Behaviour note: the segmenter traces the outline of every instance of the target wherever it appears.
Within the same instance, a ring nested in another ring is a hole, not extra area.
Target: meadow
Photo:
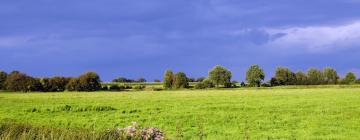
[[[295,87],[263,88],[217,89],[205,90],[139,91],[107,92],[75,92],[53,93],[22,93],[0,92],[0,123],[4,124],[9,122],[49,128],[80,130],[84,129],[99,132],[109,128],[124,127],[136,122],[144,126],[154,126],[163,130],[168,139],[356,139],[360,137],[360,87],[356,86],[350,87],[335,86],[317,87]]]

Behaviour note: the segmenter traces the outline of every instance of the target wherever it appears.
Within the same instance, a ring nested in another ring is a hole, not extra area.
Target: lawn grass
[[[0,93],[0,122],[14,122],[30,124],[36,126],[45,126],[58,128],[85,129],[100,131],[109,128],[129,126],[133,120],[144,126],[155,126],[163,130],[168,138],[193,139],[316,139],[355,139],[360,137],[360,88],[328,87],[324,88],[288,88],[254,89],[210,90],[151,91],[109,92],[80,93],[76,92],[54,93]]]

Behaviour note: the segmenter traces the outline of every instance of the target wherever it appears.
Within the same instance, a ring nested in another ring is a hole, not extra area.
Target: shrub
[[[155,79],[154,82],[158,82],[157,83],[161,82],[161,80]]]
[[[135,82],[145,83],[146,81],[146,79],[144,78],[140,78]]]
[[[7,73],[2,71],[0,71],[0,90],[3,89],[5,89],[5,85],[4,84],[6,80],[7,76]]]
[[[107,85],[102,85],[101,90],[104,91],[108,91],[109,90],[109,86]]]
[[[60,92],[65,91],[66,87],[66,86],[70,80],[70,78],[60,77],[54,77],[52,78],[45,78],[41,79],[41,82],[43,86],[45,92]]]
[[[39,80],[39,79],[34,78],[26,75],[26,74],[18,72],[19,71],[14,71],[8,75],[6,80],[5,81],[5,87],[7,90],[14,91],[28,92],[33,91],[40,91],[42,90],[42,86]]]
[[[271,83],[267,82],[263,83],[262,82],[261,87],[272,87]]]
[[[196,79],[195,82],[201,82],[207,78],[205,77],[200,77]]]
[[[173,82],[173,88],[179,89],[180,88],[188,88],[189,85],[188,80],[188,79],[185,73],[181,72],[179,72],[175,74]]]
[[[109,88],[110,91],[120,91],[124,89],[124,87],[123,86],[115,85],[110,85]]]
[[[194,88],[197,89],[202,89],[211,88],[215,87],[215,86],[212,81],[213,80],[211,80],[208,78],[205,79],[201,82],[199,82],[196,84]]]
[[[138,90],[144,90],[146,86],[144,85],[137,85],[133,87],[133,89]]]
[[[246,86],[245,82],[241,82],[240,85],[242,87],[246,87]]]

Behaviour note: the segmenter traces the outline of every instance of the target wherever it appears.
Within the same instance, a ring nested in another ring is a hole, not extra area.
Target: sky
[[[0,0],[0,70],[8,72],[18,70],[37,77],[47,77],[60,75],[67,76],[76,76],[87,71],[94,71],[98,73],[103,81],[110,81],[116,77],[138,78],[143,77],[150,81],[161,78],[165,70],[170,69],[176,72],[183,71],[190,77],[196,77],[207,76],[209,70],[216,65],[221,65],[232,71],[233,80],[244,81],[246,69],[253,64],[257,64],[265,70],[267,80],[272,77],[277,66],[285,66],[295,71],[300,70],[305,71],[311,67],[322,69],[327,66],[333,67],[342,75],[350,71],[360,75],[360,0],[230,0],[86,0]]]

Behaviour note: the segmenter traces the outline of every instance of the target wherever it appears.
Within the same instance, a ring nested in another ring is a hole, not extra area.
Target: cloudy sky
[[[246,68],[253,64],[258,64],[266,71],[267,79],[271,77],[276,66],[285,66],[295,70],[306,70],[310,67],[321,68],[328,66],[336,68],[341,75],[349,71],[356,72],[360,77],[360,0],[230,0],[61,0],[0,0],[0,69],[9,72],[13,70],[19,70],[38,77],[61,75],[72,76],[78,75],[85,71],[97,71],[105,82],[115,77],[122,76],[133,78],[144,77],[149,80],[162,78],[164,70],[169,69],[186,72],[189,77],[195,77],[206,76],[209,69],[218,64],[225,66],[233,72],[233,80],[244,80]]]

